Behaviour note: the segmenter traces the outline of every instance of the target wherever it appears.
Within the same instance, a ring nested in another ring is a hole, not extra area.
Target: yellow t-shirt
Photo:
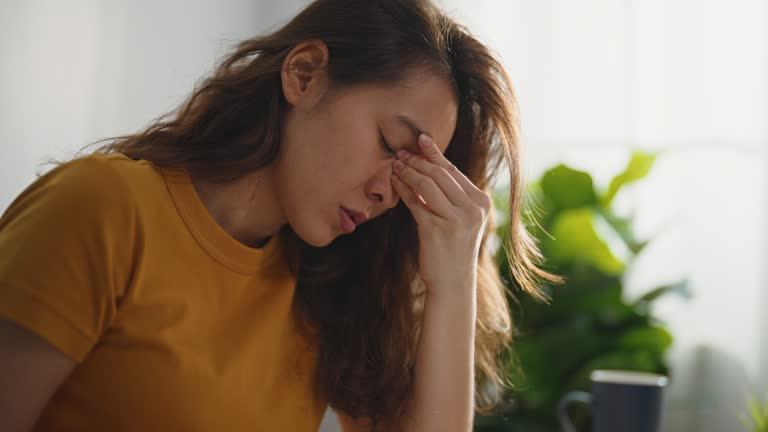
[[[277,234],[262,248],[251,248],[235,240],[216,223],[197,195],[187,173],[181,169],[161,169],[146,160],[135,161],[119,153],[96,153],[55,167],[24,190],[0,217],[0,315],[38,334],[79,364],[49,401],[36,425],[35,431],[316,431],[328,404],[313,391],[312,380],[317,358],[315,339],[299,331],[293,301],[296,284],[280,254]]]

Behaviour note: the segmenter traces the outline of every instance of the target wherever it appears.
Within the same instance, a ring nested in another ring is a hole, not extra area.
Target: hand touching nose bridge
[[[423,133],[419,139],[421,155],[401,150],[394,164],[395,175],[393,180],[398,192],[411,212],[418,226],[420,249],[419,273],[429,290],[439,290],[466,274],[471,274],[469,266],[477,260],[478,245],[482,238],[492,203],[490,196],[471,182],[457,167],[447,160],[435,143]]]

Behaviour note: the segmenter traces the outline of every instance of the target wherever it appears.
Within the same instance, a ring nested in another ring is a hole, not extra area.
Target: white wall
[[[665,149],[650,177],[619,195],[617,204],[628,213],[636,209],[638,234],[656,237],[627,276],[628,296],[637,296],[654,286],[688,276],[695,296],[691,302],[672,297],[659,302],[656,310],[677,339],[670,355],[673,379],[667,393],[662,431],[743,431],[735,415],[744,408],[744,390],[768,392],[768,325],[765,262],[766,180],[765,171],[768,136],[768,3],[763,0],[585,0],[574,2],[563,0],[476,0],[470,3],[459,0],[442,1],[500,54],[515,84],[521,107],[528,174],[533,178],[561,160],[594,173],[602,187],[624,166],[630,148]]]
[[[38,167],[44,156],[67,158],[84,145],[102,138],[136,131],[159,115],[176,107],[191,90],[195,82],[208,74],[217,61],[233,43],[278,25],[293,16],[306,2],[298,0],[165,0],[160,2],[147,0],[117,1],[85,0],[0,0],[0,213],[35,177],[36,172],[50,167]],[[336,431],[335,417],[328,417],[320,430]]]
[[[650,178],[617,197],[627,212],[636,207],[639,233],[657,236],[627,278],[631,295],[638,295],[650,287],[685,275],[691,278],[696,298],[688,303],[671,297],[658,305],[657,312],[666,320],[677,340],[670,357],[674,375],[665,408],[664,432],[740,430],[733,412],[741,408],[743,388],[768,390],[768,316],[768,296],[765,292],[766,146],[768,139],[768,3],[763,0],[584,0],[577,2],[562,0],[442,0],[443,5],[501,54],[515,85],[522,110],[527,171],[532,178],[554,163],[565,161],[593,172],[602,185],[621,168],[631,147],[667,149]],[[0,210],[30,182],[43,155],[66,157],[87,142],[136,130],[163,112],[173,109],[233,42],[279,24],[292,15],[305,1],[187,0],[112,2],[89,0],[0,0]],[[334,420],[329,417],[321,430],[337,430]]]
[[[252,36],[289,18],[301,7],[303,1],[231,0],[102,1],[96,0],[0,0],[0,124],[0,208],[4,209],[18,192],[34,178],[34,169],[44,155],[66,157],[83,145],[101,138],[135,131],[159,115],[176,107],[191,90],[195,82],[209,73],[216,61],[236,40]]]

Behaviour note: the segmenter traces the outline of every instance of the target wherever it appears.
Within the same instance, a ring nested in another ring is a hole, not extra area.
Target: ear
[[[319,101],[328,89],[327,68],[329,57],[328,48],[321,40],[302,41],[290,51],[284,60],[281,72],[281,80],[283,93],[289,104],[297,108],[310,109]]]

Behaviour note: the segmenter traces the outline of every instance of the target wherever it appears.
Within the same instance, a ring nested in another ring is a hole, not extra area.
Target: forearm
[[[401,427],[403,432],[419,431],[424,432],[438,431],[443,432],[467,432],[472,430],[474,407],[474,349],[476,309],[476,282],[473,278],[462,283],[456,283],[451,286],[441,286],[435,295],[428,293],[425,301],[422,328],[414,368],[414,394],[407,407],[406,418]]]

